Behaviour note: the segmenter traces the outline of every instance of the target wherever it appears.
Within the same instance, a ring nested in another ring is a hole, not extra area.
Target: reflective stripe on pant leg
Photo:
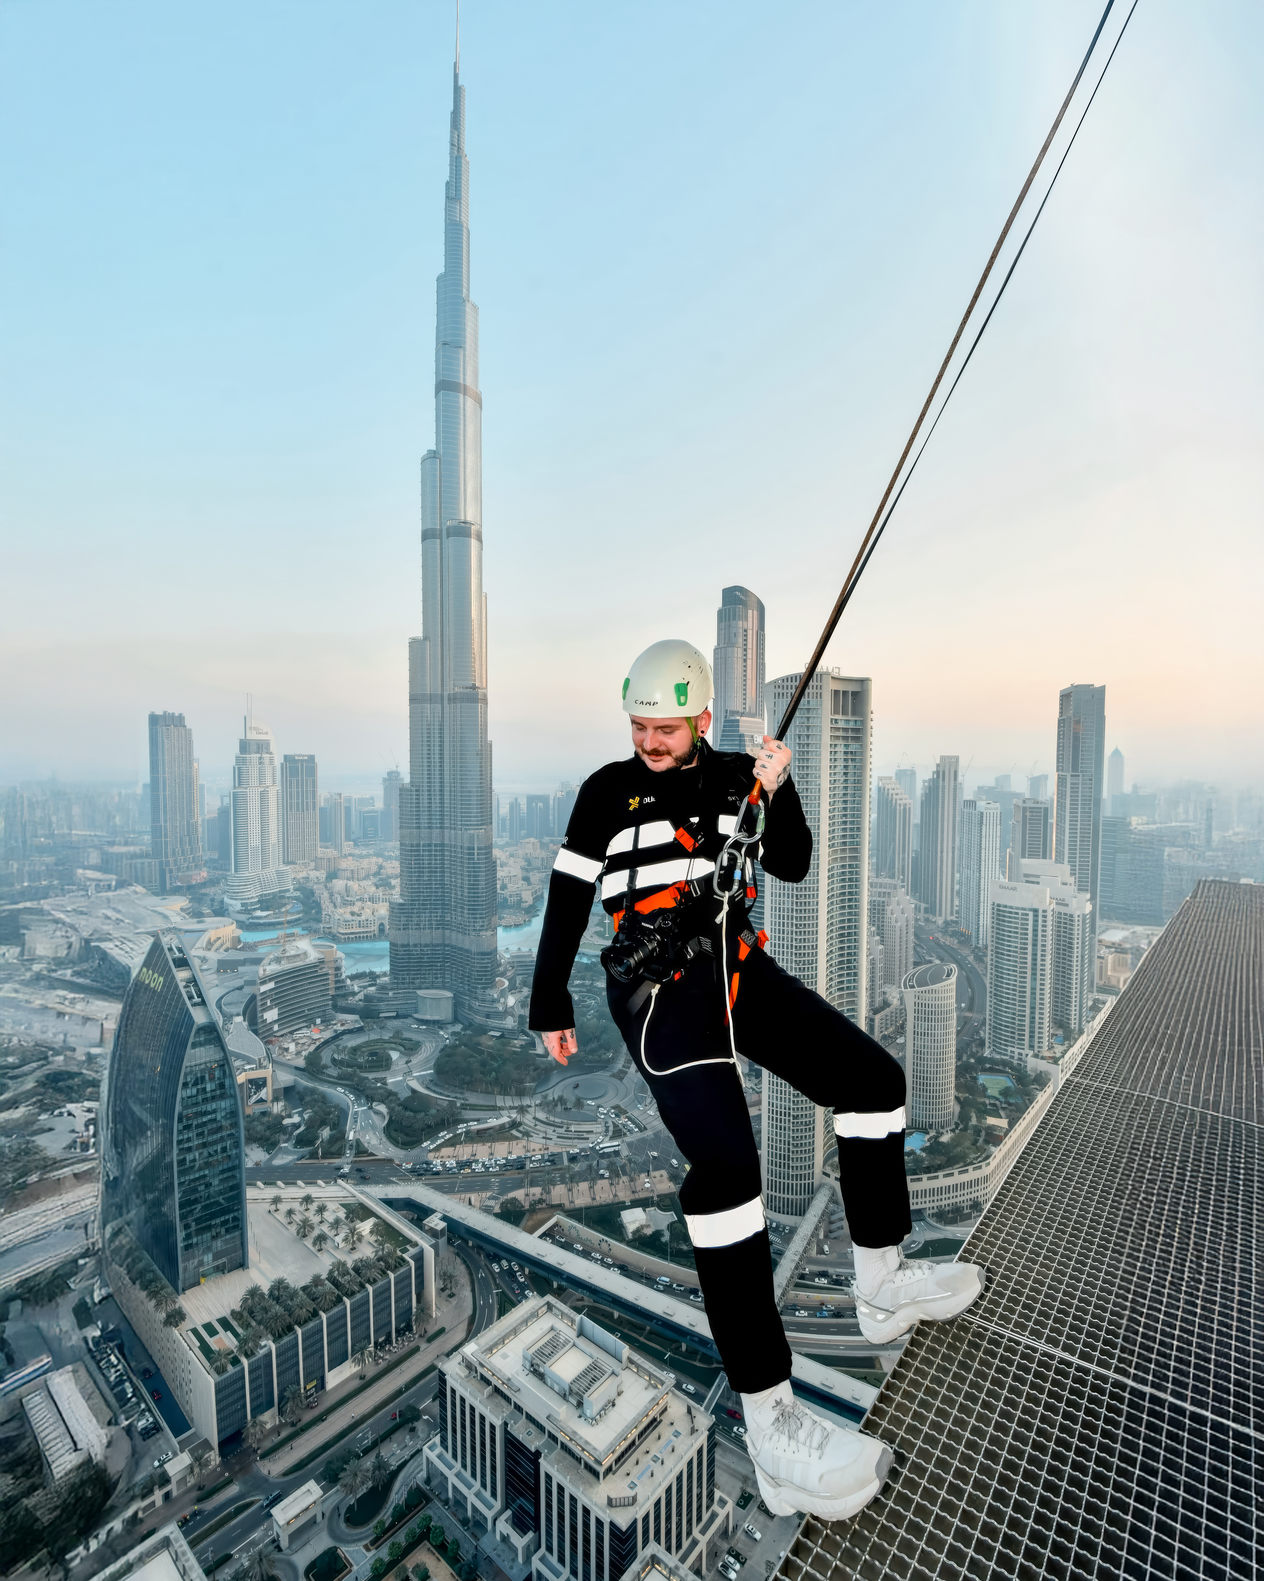
[[[712,1212],[685,1214],[685,1222],[692,1245],[696,1248],[712,1249],[735,1244],[760,1232],[766,1227],[762,1199],[755,1198],[736,1207]]]
[[[906,1119],[905,1107],[887,1111],[834,1111],[834,1129],[839,1138],[878,1139],[905,1129]]]

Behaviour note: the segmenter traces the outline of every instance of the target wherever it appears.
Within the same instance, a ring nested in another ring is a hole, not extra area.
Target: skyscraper
[[[379,826],[379,836],[383,841],[392,842],[398,840],[398,814],[399,794],[402,778],[398,770],[392,769],[384,777],[382,783],[382,814]]]
[[[1028,776],[1027,796],[1031,799],[1043,801],[1049,799],[1049,776],[1044,774]]]
[[[1105,686],[1075,684],[1060,691],[1056,751],[1056,793],[1054,823],[1054,860],[1067,865],[1078,890],[1089,895],[1097,915],[1100,866],[1101,823],[1104,782]]]
[[[917,818],[918,801],[917,772],[915,767],[896,768],[893,776],[896,782],[907,796],[914,811],[914,822]]]
[[[315,861],[319,844],[319,804],[317,762],[312,754],[287,754],[282,758],[280,774],[283,859],[286,864],[308,865]]]
[[[802,884],[790,884],[768,877],[766,915],[772,952],[779,963],[862,1027],[865,1023],[869,813],[871,736],[871,681],[821,669],[813,676],[789,733],[794,776],[814,842],[810,869]],[[763,1164],[767,1207],[774,1216],[795,1218],[804,1214],[821,1179],[824,1150],[823,1111],[771,1073],[764,1087]],[[797,674],[772,681],[772,709],[779,718],[799,681]]]
[[[874,876],[869,883],[868,914],[869,925],[879,933],[883,950],[882,987],[886,990],[899,989],[904,979],[913,968],[914,958],[915,917],[913,903],[907,891],[893,879]],[[867,1007],[872,1015],[876,1007],[872,1003]]]
[[[344,853],[346,844],[346,804],[344,795],[340,792],[329,793],[325,799],[327,844],[334,853],[340,855]]]
[[[149,778],[152,854],[158,868],[160,890],[164,893],[176,887],[205,879],[200,822],[198,773],[191,732],[183,714],[170,712],[150,713],[148,717],[149,747]]]
[[[949,920],[956,916],[955,891],[959,788],[959,758],[955,755],[940,756],[933,774],[923,784],[921,802],[918,898],[932,917],[939,920]]]
[[[1051,992],[1053,969],[1053,907],[1048,889],[1040,885],[1006,881],[992,885],[987,972],[986,1053],[1021,1061],[1029,1055],[1042,1055],[1050,1048]]]
[[[454,992],[459,1015],[467,1014],[493,987],[496,964],[496,880],[493,851],[491,750],[487,732],[487,607],[482,587],[481,396],[478,386],[478,311],[469,294],[468,164],[465,151],[465,99],[457,57],[454,65],[445,220],[444,268],[438,278],[435,373],[436,444],[421,461],[422,575],[422,635],[409,645],[409,781],[399,792],[400,896],[390,909],[390,979],[396,988],[442,987]]]
[[[915,967],[901,982],[905,1009],[906,1051],[905,1057],[908,1086],[908,1119],[910,1126],[931,1131],[947,1130],[952,1126],[955,1114],[956,994],[957,966],[937,961]]]
[[[1027,860],[1048,861],[1052,856],[1052,834],[1053,810],[1050,801],[1028,797],[1014,801],[1009,846],[1011,863]],[[1016,869],[1009,876],[1016,876]]]
[[[715,741],[720,750],[751,750],[765,731],[765,611],[763,603],[750,590],[738,585],[722,589],[722,601],[717,613],[717,640],[714,652],[714,698]]]
[[[1046,861],[1026,860],[1015,863],[1017,882],[1047,888],[1052,908],[1052,943],[1050,997],[1050,1017],[1053,1024],[1069,1037],[1076,1038],[1086,1025],[1095,983],[1096,961],[1096,927],[1091,901],[1077,890],[1065,865]]]
[[[894,879],[905,891],[911,891],[913,810],[911,801],[895,778],[881,777],[877,780],[876,793],[874,872],[877,876]]]
[[[993,802],[970,798],[963,802],[960,823],[960,857],[959,920],[961,927],[970,933],[974,947],[983,951],[987,946],[990,890],[992,883],[1001,878],[1001,809]]]
[[[176,1296],[214,1274],[245,1267],[248,1261],[242,1118],[234,1067],[214,1015],[177,934],[157,935],[124,998],[108,1068],[103,1104],[102,1234],[108,1260],[123,1269],[152,1266]]]
[[[279,868],[282,860],[278,767],[272,735],[268,727],[248,716],[243,723],[243,733],[234,765],[231,800],[232,832],[232,870],[235,875],[254,875]]]
[[[1114,797],[1121,794],[1124,789],[1125,759],[1121,750],[1115,746],[1107,759],[1106,786],[1107,811],[1111,811]]]

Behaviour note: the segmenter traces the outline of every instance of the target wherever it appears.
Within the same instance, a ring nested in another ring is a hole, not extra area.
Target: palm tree
[[[306,1192],[300,1200],[300,1204],[304,1210],[310,1210],[314,1202],[314,1198],[312,1192]]]
[[[353,1251],[358,1244],[363,1238],[363,1232],[358,1223],[353,1221],[348,1225],[343,1243],[348,1249]]]
[[[291,1385],[286,1391],[282,1402],[281,1415],[286,1425],[293,1426],[301,1419],[303,1405],[303,1396],[297,1385]]]
[[[367,1366],[372,1357],[372,1349],[367,1347],[361,1349],[355,1354],[351,1358],[353,1366],[362,1372]]]
[[[323,1221],[328,1211],[328,1204],[322,1201],[315,1206],[315,1215],[317,1219]]]
[[[296,1215],[293,1205],[288,1205],[285,1210],[284,1217],[287,1223],[292,1223]]]
[[[279,1207],[283,1198],[279,1194],[274,1194],[270,1200],[270,1208],[274,1213]]]
[[[243,1439],[247,1447],[256,1454],[267,1436],[268,1429],[261,1417],[253,1417],[247,1423],[243,1432]]]
[[[369,1484],[369,1475],[361,1458],[357,1456],[345,1466],[338,1479],[338,1487],[348,1498],[349,1502],[354,1503]]]
[[[307,1214],[303,1214],[300,1218],[296,1227],[296,1233],[300,1239],[305,1239],[311,1232],[314,1226],[314,1222]]]
[[[274,1565],[270,1542],[266,1542],[253,1552],[246,1568],[247,1581],[275,1581],[277,1574]]]
[[[385,1458],[379,1448],[375,1454],[367,1469],[369,1478],[373,1487],[380,1489],[389,1483],[393,1474],[391,1465]]]
[[[312,1241],[313,1249],[318,1252],[322,1251],[329,1241],[329,1237],[323,1229],[315,1234]]]

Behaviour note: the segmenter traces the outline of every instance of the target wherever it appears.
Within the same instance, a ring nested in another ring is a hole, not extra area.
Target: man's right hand
[[[544,1032],[542,1035],[546,1050],[549,1056],[560,1064],[566,1066],[570,1056],[577,1053],[577,1041],[576,1032],[573,1028],[565,1031]]]

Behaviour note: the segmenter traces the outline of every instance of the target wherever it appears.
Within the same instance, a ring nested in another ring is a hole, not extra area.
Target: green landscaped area
[[[303,1573],[306,1581],[337,1581],[352,1568],[347,1556],[337,1547],[328,1547],[306,1566]]]
[[[370,1525],[381,1513],[386,1506],[391,1489],[391,1483],[389,1479],[382,1487],[368,1489],[353,1502],[347,1505],[343,1514],[344,1523],[350,1528],[358,1528]]]
[[[629,1201],[564,1210],[559,1216],[580,1223],[604,1237],[614,1245],[627,1246],[620,1217],[621,1212],[633,1207],[654,1208],[676,1215],[675,1221],[669,1231],[670,1240],[666,1243],[661,1231],[648,1236],[638,1237],[633,1246],[647,1255],[665,1259],[685,1268],[695,1268],[695,1263],[679,1200],[675,1193],[660,1193],[656,1195],[646,1195]]]
[[[998,1073],[987,1073],[977,1077],[979,1084],[983,1086],[991,1098],[1003,1098],[1016,1087],[1010,1076]]]

